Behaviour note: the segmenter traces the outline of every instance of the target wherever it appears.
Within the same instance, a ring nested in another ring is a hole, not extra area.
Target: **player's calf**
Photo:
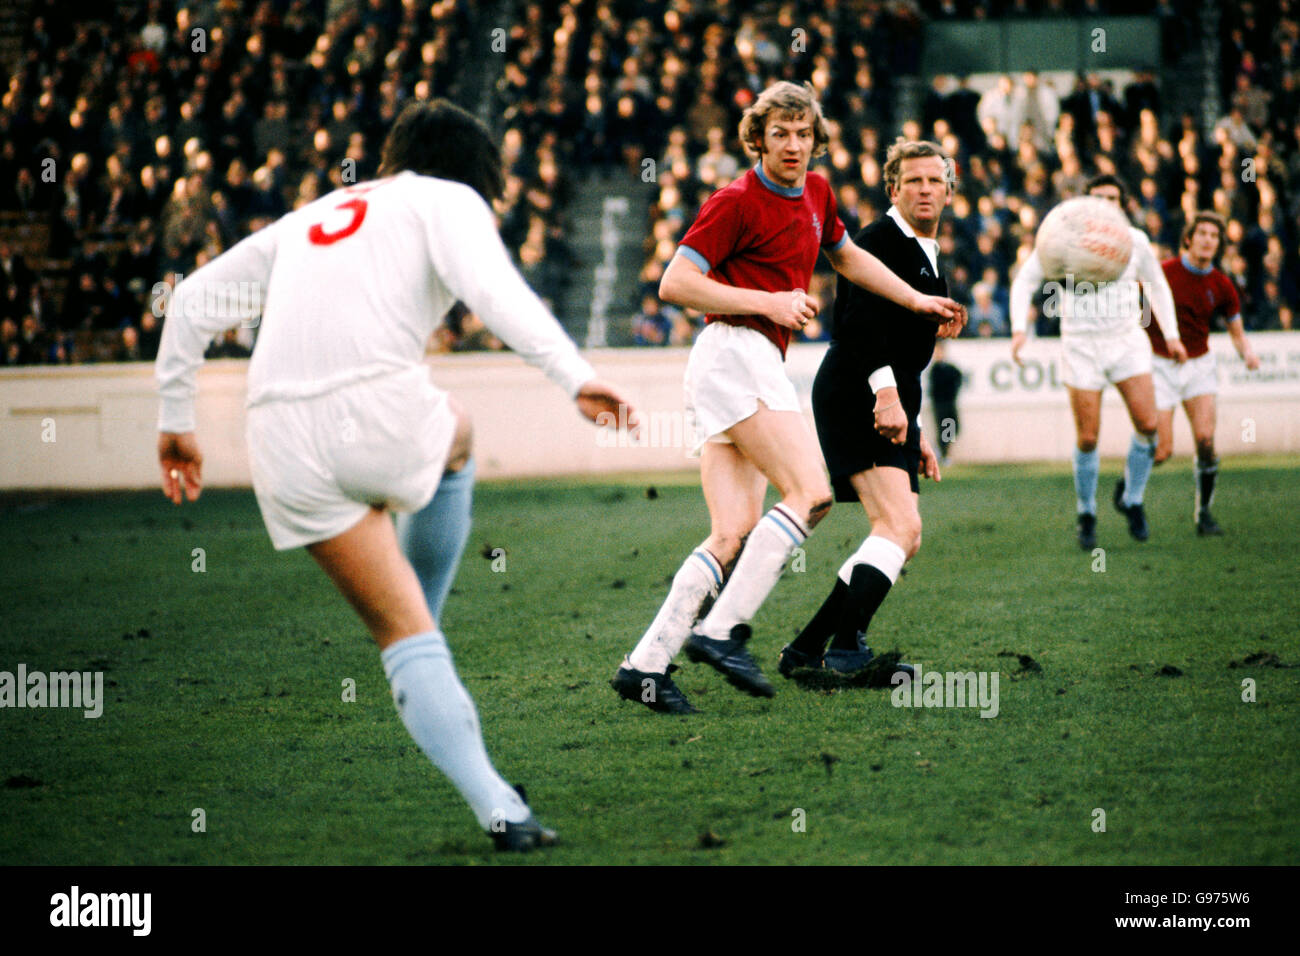
[[[1203,536],[1216,536],[1224,533],[1212,516],[1210,510],[1213,501],[1219,462],[1214,456],[1212,442],[1207,442],[1204,447],[1198,442],[1198,453],[1195,465],[1195,486],[1194,509],[1196,520],[1197,534]]]

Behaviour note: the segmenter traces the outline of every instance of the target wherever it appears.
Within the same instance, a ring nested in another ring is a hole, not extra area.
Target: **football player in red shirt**
[[[1231,279],[1215,266],[1226,231],[1222,216],[1207,211],[1199,212],[1182,232],[1182,255],[1161,263],[1174,297],[1180,336],[1190,358],[1181,366],[1171,361],[1163,335],[1153,323],[1146,328],[1153,347],[1153,369],[1158,415],[1158,443],[1154,463],[1159,464],[1172,455],[1173,421],[1176,405],[1181,402],[1189,421],[1196,445],[1194,512],[1197,532],[1201,535],[1219,535],[1223,531],[1210,513],[1218,467],[1215,451],[1217,372],[1215,355],[1209,350],[1208,337],[1215,316],[1224,316],[1234,347],[1249,370],[1259,369],[1260,362],[1245,336],[1238,293]]]
[[[687,413],[693,454],[700,454],[702,487],[711,518],[711,533],[678,570],[664,606],[610,683],[620,695],[663,713],[695,712],[669,676],[670,662],[685,642],[690,659],[715,667],[735,686],[756,696],[773,696],[774,690],[745,648],[750,621],[778,579],[785,562],[832,506],[831,492],[813,436],[782,363],[792,330],[805,326],[819,311],[819,302],[806,292],[820,249],[846,278],[937,323],[946,338],[960,333],[965,311],[952,299],[920,293],[848,238],[827,179],[807,169],[813,156],[824,151],[830,135],[811,86],[779,82],[764,91],[741,119],[740,139],[759,164],[706,201],[663,276],[659,292],[664,300],[707,313],[707,324],[692,349],[685,378]],[[781,501],[764,515],[764,498],[769,481],[781,491]],[[696,624],[705,602],[716,597],[710,612]]]

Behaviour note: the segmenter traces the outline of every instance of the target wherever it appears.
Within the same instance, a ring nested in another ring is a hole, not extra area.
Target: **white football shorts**
[[[1218,390],[1217,361],[1212,351],[1189,360],[1181,365],[1168,358],[1153,355],[1153,374],[1157,410],[1175,409],[1181,402],[1205,394],[1216,394]]]
[[[273,400],[248,409],[247,431],[253,487],[275,550],[285,550],[334,538],[360,521],[373,505],[397,511],[417,511],[431,500],[445,468],[457,425],[446,393],[432,384],[429,369],[423,365],[356,382],[310,398]]]
[[[1130,331],[1122,334],[1070,334],[1062,336],[1062,378],[1065,384],[1080,390],[1100,391],[1109,385],[1152,371],[1152,350],[1146,332],[1135,322]]]
[[[714,321],[697,336],[689,357],[684,381],[686,432],[691,442],[689,457],[698,457],[707,442],[731,444],[724,432],[757,412],[760,402],[776,411],[801,411],[796,391],[785,370],[783,358],[777,346],[763,334],[753,329]]]

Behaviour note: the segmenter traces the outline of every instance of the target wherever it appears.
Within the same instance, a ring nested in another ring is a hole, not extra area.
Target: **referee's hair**
[[[421,174],[460,182],[473,188],[489,205],[504,193],[504,180],[500,152],[488,129],[475,117],[460,107],[442,98],[410,102],[396,119],[383,144],[378,175],[389,176],[408,170]]]
[[[1214,225],[1218,230],[1219,241],[1214,258],[1221,252],[1227,235],[1226,228],[1226,223],[1223,217],[1214,211],[1203,210],[1197,212],[1191,220],[1187,223],[1182,232],[1180,245],[1182,249],[1190,248],[1193,236],[1198,225],[1208,223]]]
[[[801,85],[786,81],[780,81],[770,86],[762,92],[752,105],[746,108],[739,125],[739,138],[746,151],[755,157],[762,156],[767,120],[774,115],[782,119],[809,115],[813,126],[814,144],[812,156],[819,156],[826,151],[831,135],[812,83],[805,82]]]
[[[1099,174],[1088,180],[1083,193],[1088,196],[1094,188],[1101,186],[1116,186],[1120,192],[1120,207],[1126,206],[1129,193],[1124,183],[1118,176],[1111,174]]]
[[[943,160],[945,175],[949,193],[955,188],[955,167],[952,159],[946,154],[941,146],[933,141],[915,140],[910,141],[899,137],[887,150],[883,176],[887,192],[891,194],[899,188],[903,160],[931,157],[937,157]]]

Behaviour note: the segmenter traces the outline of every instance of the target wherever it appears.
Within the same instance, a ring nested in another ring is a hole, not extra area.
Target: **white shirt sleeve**
[[[492,213],[485,201],[467,185],[439,192],[439,207],[426,217],[428,245],[436,271],[451,293],[465,303],[506,345],[542,371],[571,397],[576,397],[581,386],[596,377],[593,369],[579,354],[576,346],[517,270],[503,245]]]
[[[1145,235],[1139,240],[1139,234],[1135,234],[1134,239],[1137,273],[1138,279],[1142,281],[1156,321],[1166,341],[1177,341],[1180,337],[1177,323],[1176,310],[1171,290],[1166,277]]]
[[[872,372],[868,377],[868,385],[873,393],[878,393],[881,389],[889,387],[896,387],[896,379],[892,371],[892,366],[884,365]]]
[[[270,225],[249,236],[178,283],[169,297],[155,368],[155,376],[160,396],[159,431],[180,433],[194,431],[196,375],[208,346],[217,334],[260,315],[275,256],[276,226]]]
[[[1036,248],[1024,262],[1011,284],[1009,295],[1011,329],[1013,334],[1027,332],[1029,308],[1033,294],[1042,286],[1045,276]]]

